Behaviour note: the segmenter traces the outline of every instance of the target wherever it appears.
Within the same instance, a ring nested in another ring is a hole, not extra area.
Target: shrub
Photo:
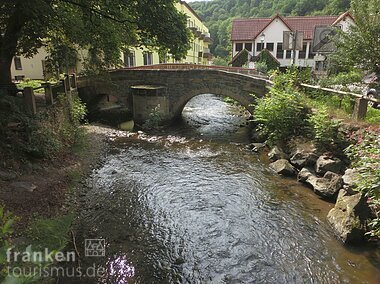
[[[309,116],[308,121],[309,122],[313,132],[315,141],[316,141],[318,146],[323,147],[329,149],[343,139],[342,138],[339,129],[341,123],[337,120],[331,118],[328,113],[327,108],[322,107],[314,113]]]
[[[273,143],[278,142],[286,142],[291,138],[305,133],[307,128],[307,119],[309,112],[309,110],[303,102],[299,93],[295,91],[277,89],[273,87],[269,94],[269,95],[260,100],[259,100],[254,112],[255,121],[259,123],[258,130],[261,134],[267,135],[269,137],[269,141]]]
[[[329,77],[321,80],[320,83],[321,86],[326,86],[341,85],[346,86],[355,83],[361,82],[363,78],[362,74],[359,72],[355,70],[356,71],[352,71],[345,73],[340,73],[335,76]]]
[[[148,118],[143,125],[143,128],[146,129],[157,129],[162,122],[163,119],[160,110],[160,105],[157,105],[150,113]]]
[[[261,73],[265,74],[269,71],[268,68],[267,64],[264,62],[257,62],[255,65],[256,70]]]
[[[370,229],[369,235],[375,238],[380,238],[380,136],[379,138],[380,127],[370,127],[366,129],[355,138],[355,143],[346,148],[345,152],[352,162],[352,166],[359,171],[359,176],[356,182],[356,190],[365,194],[368,198],[368,202],[374,216],[369,223]]]
[[[277,70],[280,66],[279,62],[272,56],[269,50],[265,49],[261,51],[261,52],[258,56],[259,58],[257,63],[256,64],[256,69],[261,72],[262,71],[258,70],[257,64],[259,63],[263,64],[264,63],[266,68],[266,72],[262,72],[265,73],[270,70]]]

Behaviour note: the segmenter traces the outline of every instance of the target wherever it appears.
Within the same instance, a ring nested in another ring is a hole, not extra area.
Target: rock
[[[32,192],[37,188],[37,186],[31,183],[27,182],[13,182],[15,183],[11,183],[10,186],[17,190],[21,191]]]
[[[337,158],[333,158],[325,155],[321,155],[316,162],[316,166],[315,166],[317,175],[318,174],[323,175],[327,172],[330,171],[330,172],[339,173],[341,172],[343,168],[343,164],[341,160]]]
[[[355,169],[347,169],[342,177],[345,189],[353,189],[354,186],[359,174],[357,170]]]
[[[312,186],[315,193],[325,198],[329,199],[334,198],[342,187],[343,185],[343,181],[340,175],[331,172],[327,172],[324,177],[321,178],[314,175],[313,174],[309,175],[305,182]]]
[[[18,176],[14,173],[10,172],[0,171],[0,180],[6,181],[10,181],[16,179],[17,177]]]
[[[266,144],[264,143],[253,143],[249,144],[249,146],[250,150],[254,152],[258,152],[262,149],[266,147]]]
[[[269,159],[273,162],[282,159],[288,159],[288,155],[280,148],[277,146],[275,146],[268,154]]]
[[[353,195],[349,195],[343,188],[339,193],[337,201],[335,207],[328,212],[327,220],[334,230],[337,236],[346,244],[353,244],[361,242],[363,240],[365,232],[364,226],[365,222],[370,216],[370,210],[367,204],[367,200],[363,193],[357,193]]]
[[[290,164],[288,160],[284,159],[280,159],[270,164],[269,166],[275,171],[279,174],[286,176],[291,176],[295,174],[296,172],[295,168]]]
[[[295,152],[291,153],[290,161],[295,167],[300,169],[309,166],[313,166],[316,162],[318,158],[318,157],[315,153],[311,152],[307,152],[299,149],[298,148]]]
[[[258,143],[264,143],[267,139],[268,137],[265,135],[264,135],[258,131],[257,131],[254,129],[251,134],[251,140]]]
[[[312,169],[308,168],[304,168],[298,173],[297,180],[301,182],[306,182],[309,177],[315,175],[314,171]]]

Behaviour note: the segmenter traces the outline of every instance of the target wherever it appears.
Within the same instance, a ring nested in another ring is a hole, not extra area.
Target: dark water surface
[[[238,109],[211,95],[202,95],[193,99],[184,110],[182,123],[157,135],[142,134],[115,139],[104,165],[94,171],[80,200],[81,208],[77,224],[78,244],[87,238],[106,239],[106,256],[98,258],[82,258],[82,266],[96,264],[107,268],[107,276],[98,278],[96,283],[375,283],[379,272],[379,253],[375,248],[367,247],[351,250],[344,247],[335,239],[326,222],[326,214],[333,205],[320,200],[307,188],[290,179],[282,179],[270,171],[267,165],[244,147],[248,142],[248,130],[240,125],[245,122]]]

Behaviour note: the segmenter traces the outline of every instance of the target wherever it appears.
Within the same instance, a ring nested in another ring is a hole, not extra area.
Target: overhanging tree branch
[[[119,23],[123,24],[128,23],[133,24],[137,24],[137,22],[127,19],[118,19],[108,14],[102,12],[98,10],[80,3],[74,1],[68,0],[59,0],[59,1],[74,5],[75,6],[86,9],[87,10],[91,12],[99,15],[105,18],[113,21]]]

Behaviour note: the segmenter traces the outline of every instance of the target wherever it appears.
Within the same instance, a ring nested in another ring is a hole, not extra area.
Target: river
[[[333,205],[319,199],[312,191],[293,180],[279,177],[269,169],[265,158],[249,151],[246,146],[249,142],[248,127],[242,127],[245,121],[240,109],[212,95],[202,95],[190,100],[183,112],[183,121],[156,134],[142,134],[115,138],[103,164],[93,171],[79,199],[80,207],[76,224],[77,243],[82,243],[84,239],[105,239],[105,257],[82,257],[82,266],[90,266],[93,262],[107,269],[106,275],[97,279],[97,283],[375,283],[379,273],[379,252],[373,247],[347,248],[337,241],[326,222],[326,215]],[[94,280],[81,279],[80,283],[94,283]]]

